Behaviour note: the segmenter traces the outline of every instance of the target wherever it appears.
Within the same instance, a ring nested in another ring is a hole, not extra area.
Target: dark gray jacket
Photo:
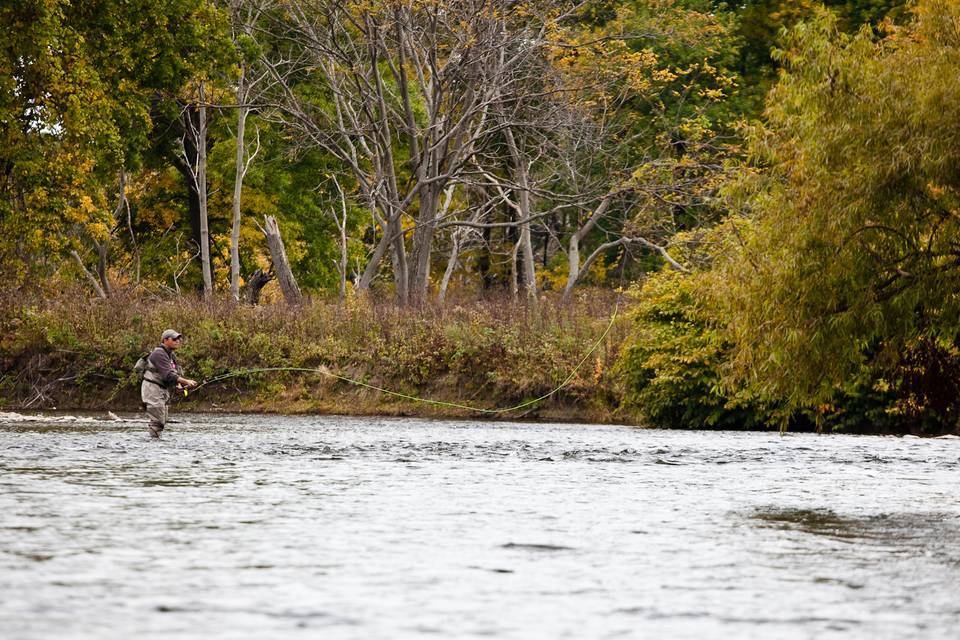
[[[150,354],[147,359],[147,368],[144,377],[152,382],[157,383],[171,389],[175,387],[178,379],[181,375],[181,370],[176,360],[174,352],[161,345],[155,348]]]

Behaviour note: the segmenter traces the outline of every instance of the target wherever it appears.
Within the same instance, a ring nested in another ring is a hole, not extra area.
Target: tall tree
[[[737,4],[738,23],[737,32],[743,42],[740,52],[738,71],[745,80],[740,107],[748,120],[761,118],[765,95],[776,82],[779,64],[772,53],[781,46],[780,34],[798,23],[812,18],[818,7],[826,6],[838,17],[838,29],[853,34],[866,25],[876,29],[887,19],[901,21],[907,18],[908,0],[745,0]]]
[[[955,168],[960,162],[960,35],[960,5],[944,0],[920,0],[911,25],[893,28],[881,41],[866,31],[850,37],[839,29],[836,16],[824,10],[789,32],[782,55],[783,75],[770,97],[767,110],[768,125],[754,132],[755,167],[746,169],[739,193],[753,221],[737,223],[744,248],[720,264],[717,297],[737,350],[731,380],[752,383],[770,397],[788,398],[796,406],[830,402],[840,388],[865,365],[886,373],[889,384],[917,378],[924,370],[950,371],[960,343],[960,245],[960,178]],[[923,408],[928,398],[904,390],[904,407]],[[920,369],[912,355],[925,354]]]
[[[264,12],[269,8],[267,2],[252,2],[248,0],[231,0],[230,8],[233,41],[238,50],[238,65],[235,86],[237,121],[236,132],[236,145],[230,251],[230,290],[235,300],[240,300],[240,257],[241,205],[243,181],[249,171],[251,163],[260,150],[258,128],[254,150],[248,151],[246,144],[246,126],[249,115],[257,107],[255,103],[264,91],[269,77],[269,71],[259,64],[261,53],[254,36]]]
[[[206,80],[200,80],[197,84],[195,97],[184,108],[184,121],[188,124],[181,143],[183,165],[187,167],[192,185],[192,191],[196,194],[197,200],[196,225],[201,263],[202,289],[204,296],[209,298],[213,293],[212,266],[211,261],[208,204],[207,156],[208,138],[208,110]]]

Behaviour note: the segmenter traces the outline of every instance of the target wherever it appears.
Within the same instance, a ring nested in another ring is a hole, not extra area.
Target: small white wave
[[[106,421],[115,422],[138,422],[134,420],[121,418],[112,412],[108,411],[105,417],[65,415],[46,416],[42,414],[22,414],[14,412],[4,412],[0,411],[0,422],[7,423],[47,423],[51,424],[60,423],[101,423]]]

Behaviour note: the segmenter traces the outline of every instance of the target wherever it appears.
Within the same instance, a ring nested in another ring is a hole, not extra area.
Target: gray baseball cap
[[[169,338],[177,339],[182,338],[182,334],[175,330],[171,329],[167,329],[163,331],[161,338],[161,342]]]

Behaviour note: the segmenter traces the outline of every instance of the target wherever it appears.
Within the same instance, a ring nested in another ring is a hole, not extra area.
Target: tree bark
[[[392,220],[388,228],[388,234],[393,238],[392,247],[392,256],[397,299],[400,304],[405,306],[410,302],[409,292],[408,264],[404,242],[401,220],[398,216]]]
[[[264,82],[269,86],[270,72],[255,61],[247,59],[241,54],[238,66],[239,74],[236,87],[238,110],[236,139],[237,143],[230,251],[230,281],[231,293],[235,300],[240,300],[240,267],[239,248],[241,217],[242,186],[251,163],[260,150],[259,128],[256,135],[256,147],[248,158],[245,137],[246,120],[251,112],[251,103],[262,97],[265,89]],[[271,2],[243,0],[230,0],[229,4],[231,16],[234,43],[238,50],[244,50],[240,40],[244,37],[252,38],[261,28],[261,15],[270,8]]]
[[[99,298],[106,299],[107,295],[103,288],[97,280],[84,264],[82,259],[76,250],[72,250],[71,254],[74,259]]]
[[[261,230],[266,237],[278,282],[285,299],[289,304],[299,304],[302,300],[302,296],[290,266],[276,219],[272,216],[266,216],[265,223]]]
[[[198,177],[199,155],[199,143],[200,117],[198,104],[188,104],[183,107],[181,118],[184,133],[181,139],[181,155],[174,157],[174,165],[183,177],[188,193],[188,212],[191,231],[191,237],[203,263],[203,256],[207,255],[206,269],[209,270],[209,261],[210,251],[208,234],[204,243],[202,229],[206,226],[205,215],[205,195],[202,203]],[[205,252],[201,247],[205,247]]]
[[[198,143],[197,187],[199,198],[200,212],[200,235],[203,287],[203,293],[206,298],[211,297],[213,292],[211,258],[209,238],[207,201],[207,112],[205,104],[206,96],[204,83],[201,83],[199,93],[200,104],[199,109],[199,128],[197,133]]]
[[[245,296],[248,303],[252,305],[258,305],[263,287],[275,278],[275,274],[271,271],[265,272],[261,269],[257,269],[250,277],[246,284]]]
[[[609,195],[603,198],[586,223],[577,230],[570,238],[568,248],[568,278],[562,296],[562,300],[567,300],[580,276],[581,268],[579,247],[582,240],[596,224],[607,212],[613,197]]]
[[[241,104],[238,110],[238,118],[236,140],[236,157],[235,178],[232,209],[232,220],[230,254],[230,281],[231,293],[234,299],[240,301],[240,281],[239,247],[241,214],[241,203],[242,187],[245,171],[245,125],[249,109],[245,105]],[[243,85],[245,70],[241,64],[240,84]],[[241,101],[245,99],[241,97]]]
[[[383,235],[373,251],[372,255],[368,261],[357,287],[358,292],[365,292],[369,290],[376,275],[379,270],[383,257],[386,252],[391,246],[390,238],[391,226],[383,227]]]
[[[97,253],[98,258],[97,265],[97,276],[101,284],[105,296],[109,297],[113,295],[112,287],[109,280],[109,276],[107,270],[108,254],[110,243],[109,238],[102,243],[94,241],[94,247]]]
[[[529,221],[532,213],[528,168],[525,159],[521,154],[512,130],[508,127],[504,130],[512,162],[515,181],[519,188],[518,199],[519,213],[521,221],[520,228],[519,248],[522,258],[522,280],[525,294],[528,300],[535,303],[537,299],[537,292],[535,276],[535,266]]]
[[[348,212],[346,198],[345,194],[338,181],[335,175],[333,181],[340,197],[341,211],[341,215],[338,215],[335,210],[331,210],[338,229],[340,254],[339,262],[336,263],[339,276],[339,298],[341,302],[346,299],[347,291],[346,286],[347,280],[348,258],[348,241],[347,232]]]
[[[461,233],[459,229],[455,229],[452,234],[452,242],[451,251],[444,274],[441,281],[438,294],[438,301],[442,304],[444,303],[446,294],[452,274],[456,267],[459,258],[460,242],[460,235]]]
[[[429,289],[430,271],[430,264],[439,200],[439,192],[435,184],[424,184],[420,190],[420,200],[416,226],[413,233],[412,258],[412,273],[409,281],[412,301],[417,304],[421,304],[426,301]]]

